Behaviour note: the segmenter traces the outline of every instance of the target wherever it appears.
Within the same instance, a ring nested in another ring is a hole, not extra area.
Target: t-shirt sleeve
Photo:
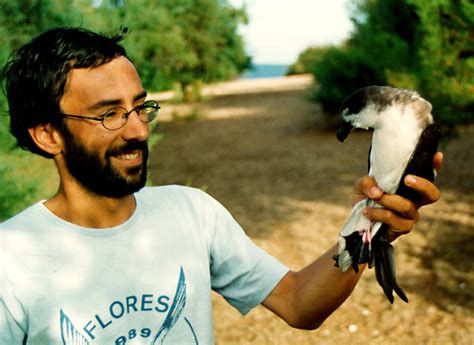
[[[211,280],[212,288],[221,295],[244,315],[264,300],[289,270],[285,265],[256,245],[245,233],[241,227],[226,209],[214,199],[203,193],[205,199],[203,203],[205,210],[206,219],[205,223],[209,238],[211,269]]]

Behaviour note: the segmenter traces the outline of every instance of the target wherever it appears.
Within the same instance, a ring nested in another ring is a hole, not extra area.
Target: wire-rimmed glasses
[[[145,102],[141,105],[135,107],[129,111],[122,107],[115,107],[108,110],[103,114],[96,117],[92,117],[86,116],[61,113],[61,115],[67,118],[75,118],[92,120],[96,121],[100,121],[105,128],[109,130],[116,130],[122,128],[126,123],[131,113],[136,112],[143,123],[148,123],[154,120],[158,114],[160,107],[157,101],[150,100]]]

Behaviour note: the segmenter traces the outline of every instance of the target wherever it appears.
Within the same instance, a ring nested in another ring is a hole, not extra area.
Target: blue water
[[[280,77],[285,75],[288,67],[287,65],[273,64],[257,64],[252,66],[252,68],[244,73],[239,77],[242,79],[269,78],[274,77]]]

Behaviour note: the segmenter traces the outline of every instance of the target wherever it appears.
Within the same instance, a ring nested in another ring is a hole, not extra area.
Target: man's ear
[[[50,124],[41,124],[34,127],[28,129],[30,135],[32,139],[40,149],[54,156],[62,152],[63,146],[63,138],[60,133],[55,127]]]

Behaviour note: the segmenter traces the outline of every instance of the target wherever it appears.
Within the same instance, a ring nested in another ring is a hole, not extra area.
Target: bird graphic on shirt
[[[184,310],[186,303],[186,280],[184,270],[181,266],[175,294],[172,303],[164,320],[151,341],[150,345],[166,344],[165,340],[179,319]],[[61,308],[60,310],[60,320],[61,338],[64,345],[89,345],[90,343],[84,335],[76,328],[71,320]],[[192,338],[187,341],[190,345],[192,343],[199,344],[197,336],[191,324],[187,318],[184,318],[187,326],[188,326],[192,334]],[[120,343],[117,339],[115,343]]]
[[[404,176],[412,174],[434,181],[436,173],[433,168],[433,157],[436,152],[440,136],[440,128],[433,120],[431,104],[415,91],[384,86],[369,86],[356,91],[344,100],[341,107],[341,114],[343,122],[337,133],[338,140],[343,142],[353,129],[373,129],[371,147],[369,153],[369,176],[373,177],[380,188],[386,193],[400,195],[417,203],[422,197],[403,183]],[[388,225],[369,220],[361,213],[365,207],[381,207],[372,200],[364,199],[355,205],[349,218],[341,230],[339,240],[339,253],[334,257],[336,264],[343,272],[352,267],[357,273],[359,264],[366,263],[375,268],[376,277],[390,303],[394,302],[393,291],[404,301],[408,302],[407,296],[397,283],[393,248],[387,237]]]

